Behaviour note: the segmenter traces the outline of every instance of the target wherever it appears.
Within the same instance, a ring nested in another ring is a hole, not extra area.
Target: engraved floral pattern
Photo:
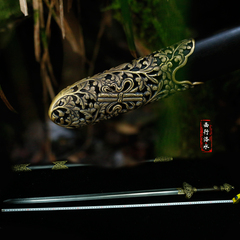
[[[183,81],[179,82],[175,78],[176,71],[186,64],[188,56],[190,56],[194,50],[194,39],[184,40],[172,46],[156,51],[145,57],[135,59],[130,63],[125,63],[88,78],[83,79],[64,89],[56,96],[51,105],[49,111],[49,115],[52,121],[61,126],[69,128],[75,128],[89,124],[93,124],[103,120],[111,119],[110,118],[137,108],[141,106],[166,97],[176,92],[185,90],[199,83],[193,83],[189,81]]]

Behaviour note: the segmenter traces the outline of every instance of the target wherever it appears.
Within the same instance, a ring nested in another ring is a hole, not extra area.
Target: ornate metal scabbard
[[[106,120],[118,115],[140,107],[149,103],[166,97],[176,92],[182,91],[201,83],[198,82],[182,81],[176,80],[176,72],[187,63],[188,57],[194,52],[195,42],[193,39],[187,39],[171,46],[154,52],[148,56],[136,59],[129,63],[123,64],[105,71],[102,73],[83,79],[64,89],[55,97],[51,104],[49,111],[49,117],[54,123],[67,128],[77,128],[85,125],[97,123],[102,120]]]
[[[118,115],[140,107],[149,103],[166,97],[176,92],[185,90],[206,81],[231,72],[240,68],[238,62],[232,59],[240,54],[240,26],[214,35],[205,39],[195,41],[192,39],[187,39],[166,48],[154,52],[148,56],[136,59],[130,63],[126,63],[88,78],[83,79],[64,89],[54,98],[49,110],[49,116],[52,121],[61,126],[68,128],[77,128],[85,125],[97,123],[102,120],[106,120]],[[177,80],[176,75],[177,71],[184,66],[188,79],[194,79],[195,82],[184,80]]]

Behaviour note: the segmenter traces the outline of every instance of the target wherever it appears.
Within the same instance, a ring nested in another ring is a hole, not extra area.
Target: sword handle
[[[133,110],[147,104],[166,97],[174,93],[188,89],[201,82],[179,81],[175,79],[176,72],[186,64],[189,56],[193,53],[195,46],[195,41],[192,39],[186,39],[176,44],[154,52],[147,56],[135,59],[130,63],[123,64],[105,71],[102,73],[83,79],[64,89],[54,98],[49,109],[49,117],[54,123],[67,128],[76,128],[90,124],[94,124],[100,121],[109,119],[120,114]]]
[[[212,188],[208,188],[198,189],[185,182],[183,184],[183,188],[180,188],[178,194],[185,194],[187,199],[190,199],[192,197],[193,193],[197,192],[210,191],[223,191],[230,192],[230,191],[235,188],[231,185],[227,183],[225,183],[221,186],[213,186]]]
[[[217,187],[219,186],[215,186],[213,187],[215,190],[222,191],[230,192],[233,188],[234,190],[234,186],[231,185],[227,183],[222,184],[224,185]]]

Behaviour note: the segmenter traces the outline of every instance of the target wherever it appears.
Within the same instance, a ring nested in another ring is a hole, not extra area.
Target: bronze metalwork
[[[198,190],[194,187],[193,187],[189,184],[185,182],[183,184],[183,191],[186,196],[186,198],[190,199],[195,191],[196,193],[197,191]]]
[[[183,184],[183,188],[178,188],[178,194],[181,195],[185,194],[185,197],[188,199],[190,199],[195,192],[200,191],[223,191],[230,192],[230,191],[235,188],[231,185],[227,183],[224,183],[223,186],[213,186],[212,188],[208,188],[198,189],[185,182]]]
[[[68,166],[66,165],[67,161],[56,161],[52,163],[55,165],[31,165],[30,163],[24,164],[20,164],[14,165],[12,166],[12,170],[16,172],[29,171],[41,169],[50,169],[55,170],[68,169],[69,165],[68,163]],[[81,164],[70,164],[70,166],[74,166],[79,165],[81,166]]]
[[[178,190],[178,194],[181,195],[183,195],[184,194],[186,198],[190,199],[195,191],[196,193],[197,191],[198,190],[194,187],[193,187],[189,184],[185,182],[183,184],[183,188],[179,188]]]
[[[135,59],[130,63],[125,63],[88,78],[83,79],[64,89],[54,98],[49,109],[49,117],[54,123],[67,128],[76,128],[90,124],[94,124],[99,122],[140,107],[147,104],[166,97],[174,93],[188,89],[200,83],[201,82],[178,81],[175,76],[178,69],[184,66],[187,62],[188,57],[193,53],[195,47],[195,43],[194,39],[187,39],[178,43],[155,52],[147,56]]]
[[[158,157],[154,159],[154,163],[159,162],[168,162],[173,160],[173,157],[161,156],[162,157]]]
[[[19,172],[26,171],[30,171],[32,170],[27,167],[31,164],[17,164],[13,166],[12,169],[14,171]]]
[[[68,169],[68,168],[65,164],[68,162],[66,161],[57,161],[52,163],[55,165],[52,167],[52,170],[55,170]]]
[[[221,185],[218,189],[220,189],[222,191],[230,192],[233,188],[234,190],[234,187],[227,183],[224,183],[222,187]],[[215,187],[217,187],[216,185]]]

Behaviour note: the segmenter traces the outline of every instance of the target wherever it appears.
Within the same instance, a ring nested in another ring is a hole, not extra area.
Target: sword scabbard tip
[[[195,43],[194,39],[185,39],[171,46],[159,50],[152,53],[147,56],[136,59],[129,63],[125,63],[88,78],[83,79],[64,89],[53,99],[49,109],[49,117],[55,123],[60,126],[72,129],[88,125],[97,123],[103,120],[107,120],[118,115],[138,108],[147,104],[167,97],[175,93],[186,90],[200,84],[200,82],[193,82],[186,80],[177,81],[176,74],[178,70],[186,65],[189,57],[194,51],[195,47]]]
[[[240,202],[240,194],[237,194],[232,200],[234,205],[235,204],[236,204]]]

